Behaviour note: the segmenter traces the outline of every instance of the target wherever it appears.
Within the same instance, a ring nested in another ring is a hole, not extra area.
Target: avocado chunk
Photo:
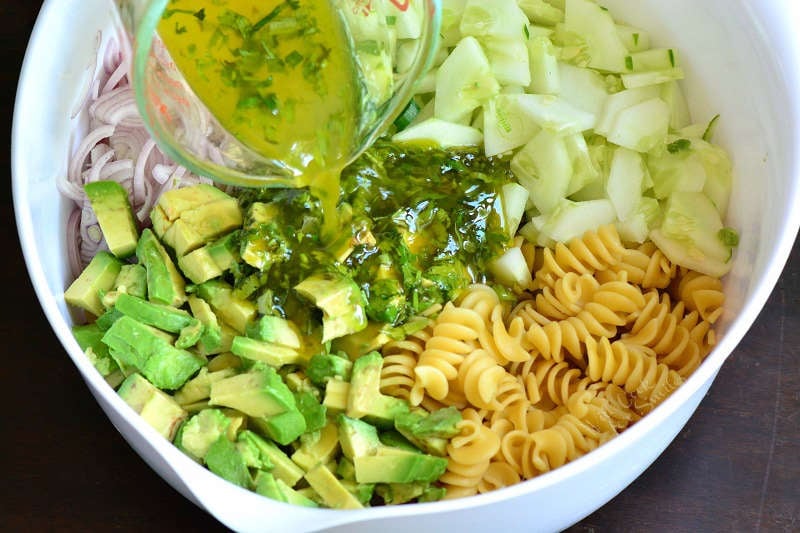
[[[272,464],[271,473],[278,479],[282,481],[290,487],[294,487],[303,476],[305,472],[298,466],[279,448],[275,444],[264,439],[255,433],[249,430],[243,430],[238,437],[239,442],[246,441],[258,450],[264,460]]]
[[[242,456],[234,443],[229,440],[225,435],[220,435],[209,447],[205,455],[205,460],[206,464],[211,471],[226,480],[249,490],[252,485],[252,480],[247,466]]]
[[[129,366],[136,368],[155,385],[159,388],[173,390],[180,387],[205,364],[205,360],[195,354],[173,346],[168,335],[156,329],[141,323],[127,316],[122,316],[103,335],[102,342],[108,346],[111,355],[122,368]]]
[[[101,251],[95,255],[87,266],[68,288],[64,294],[65,301],[69,304],[87,311],[99,318],[106,310],[101,301],[101,293],[112,289],[115,281],[121,269],[122,263],[112,253]]]
[[[336,414],[343,413],[347,408],[350,386],[348,382],[335,378],[328,381],[325,387],[325,393],[323,403],[329,413]]]
[[[377,454],[379,448],[383,446],[379,438],[377,428],[361,420],[351,418],[340,414],[337,418],[339,440],[344,456],[352,461],[359,456],[373,455]]]
[[[355,468],[356,480],[360,483],[395,483],[432,482],[437,480],[447,469],[447,459],[411,451],[385,447],[379,451],[377,455],[368,455],[356,456],[353,460]]]
[[[257,308],[254,303],[244,299],[238,298],[233,294],[233,288],[227,283],[221,280],[211,280],[196,286],[196,293],[209,304],[216,315],[224,322],[229,325],[239,333],[244,334],[248,324],[256,318]]]
[[[124,315],[120,312],[114,308],[111,308],[106,311],[96,319],[94,323],[103,331],[107,331],[113,324],[117,320]]]
[[[328,507],[336,509],[356,509],[364,507],[360,501],[349,491],[348,491],[326,466],[319,464],[305,474],[305,478],[313,489],[319,494],[323,501]]]
[[[222,271],[214,261],[204,246],[178,258],[178,266],[185,276],[195,284],[199,284],[218,277],[222,275]]]
[[[72,333],[78,344],[84,352],[91,350],[98,361],[103,361],[103,367],[99,368],[95,365],[101,375],[105,376],[118,369],[118,365],[110,356],[107,346],[102,342],[102,338],[105,332],[95,323],[91,323],[93,324],[73,326]]]
[[[326,464],[330,462],[339,449],[339,440],[337,424],[333,422],[329,422],[318,432],[305,434],[301,439],[303,442],[291,457],[294,462],[305,470],[309,470],[318,464]]]
[[[288,364],[295,364],[301,361],[302,357],[297,350],[271,342],[258,340],[247,337],[239,336],[235,336],[231,346],[231,352],[240,357],[254,361],[259,361],[267,364],[273,367],[278,368]]]
[[[323,428],[327,422],[327,408],[318,401],[316,396],[311,391],[305,390],[294,393],[299,412],[303,415],[306,425],[306,432],[313,432]]]
[[[85,184],[84,190],[95,214],[102,233],[111,253],[120,258],[130,257],[134,252],[139,238],[137,225],[132,211],[127,192],[120,184],[114,181],[96,181]]]
[[[214,405],[222,405],[236,409],[252,417],[251,423],[268,436],[280,444],[287,444],[295,439],[306,430],[305,420],[298,410],[293,394],[273,368],[257,362],[247,373],[237,375],[212,383],[209,404]]]
[[[136,249],[136,254],[140,264],[145,267],[147,275],[147,290],[149,299],[157,303],[179,307],[186,301],[185,286],[185,281],[176,268],[174,263],[162,245],[150,229],[144,229]]]
[[[361,331],[332,340],[331,349],[346,353],[350,358],[354,359],[373,351],[379,350],[382,346],[393,339],[387,332],[386,325],[376,322],[368,322],[367,326]]]
[[[395,428],[414,445],[427,452],[436,455],[445,456],[447,443],[454,436],[458,435],[460,431],[457,427],[462,418],[459,411],[454,407],[439,409],[429,414],[420,410],[398,415],[395,419]]]
[[[291,410],[273,416],[250,419],[253,427],[279,444],[284,445],[288,445],[302,435],[306,430],[305,418],[298,410]]]
[[[185,329],[200,322],[182,309],[155,303],[121,292],[114,307],[122,313],[144,324],[172,333],[180,333]]]
[[[277,478],[271,473],[263,470],[259,470],[255,477],[255,491],[261,495],[278,501],[306,507],[320,507],[317,503],[289,486],[279,478]]]
[[[269,315],[264,315],[257,320],[249,324],[246,329],[246,335],[251,338],[261,341],[269,342],[297,350],[301,349],[303,344],[302,339],[302,335],[297,326],[292,322],[281,317]]]
[[[181,405],[186,405],[209,399],[212,383],[232,376],[236,374],[236,369],[228,368],[213,372],[208,371],[207,367],[203,367],[196,376],[185,383],[174,395],[174,399]]]
[[[183,409],[168,395],[157,388],[137,372],[129,376],[123,381],[118,390],[119,396],[150,425],[166,438],[172,441],[178,429],[188,413]]]
[[[372,352],[358,358],[353,364],[352,374],[350,383],[346,414],[352,418],[364,418],[368,421],[379,425],[388,427],[392,426],[397,415],[408,412],[408,406],[406,402],[400,399],[384,395],[380,392],[380,378],[383,360],[379,352]]]
[[[175,445],[198,463],[203,461],[211,445],[221,436],[226,435],[230,421],[219,409],[204,409],[191,417],[182,425],[175,439]]]
[[[365,311],[366,301],[363,294],[357,284],[351,279],[340,274],[332,273],[323,273],[310,276],[294,287],[296,292],[313,303],[323,312],[323,343],[339,337],[363,330],[368,325]]]
[[[199,320],[203,327],[202,332],[198,341],[198,349],[202,355],[208,355],[216,353],[220,353],[222,346],[222,329],[217,318],[210,306],[206,301],[193,295],[188,295],[188,301],[191,312],[195,318]],[[232,334],[231,339],[235,336]],[[229,345],[226,350],[230,347]]]
[[[294,396],[274,369],[266,365],[256,363],[250,371],[217,381],[211,384],[210,400],[213,405],[222,405],[236,409],[252,417],[265,417],[277,415],[292,410],[296,410],[296,406]]]
[[[209,184],[198,184],[192,186],[169,190],[161,195],[155,208],[160,212],[159,216],[163,222],[169,223],[178,219],[184,212],[215,201],[232,198],[221,190]],[[162,230],[158,235],[164,235]]]
[[[445,487],[436,486],[432,485],[428,485],[423,492],[417,499],[417,502],[421,503],[424,502],[432,502],[442,500],[445,496],[447,491]]]
[[[235,230],[210,243],[204,247],[210,257],[221,271],[227,271],[240,259],[238,249],[238,241],[241,230]]]
[[[358,483],[353,480],[342,480],[341,483],[363,506],[368,506],[375,492],[376,484],[362,484]]]
[[[383,500],[386,505],[395,505],[409,502],[423,495],[428,486],[426,483],[391,483],[387,484],[380,484],[376,486],[376,492]]]
[[[242,227],[242,214],[237,200],[231,197],[227,197],[190,209],[183,211],[178,219],[174,221],[164,233],[162,238],[165,244],[171,246],[179,257],[200,247],[233,230]]]
[[[330,379],[337,378],[347,381],[351,378],[352,363],[350,360],[335,354],[315,354],[310,360],[306,370],[306,374],[313,384],[324,386]]]
[[[147,294],[147,285],[146,270],[141,264],[123,264],[117,277],[114,284],[114,291],[127,294],[141,298],[146,298]]]

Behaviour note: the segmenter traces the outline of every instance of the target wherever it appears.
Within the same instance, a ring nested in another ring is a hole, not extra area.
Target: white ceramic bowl
[[[13,187],[18,229],[32,282],[51,325],[109,419],[150,466],[177,490],[233,529],[251,531],[270,529],[285,531],[331,528],[349,531],[533,530],[552,531],[567,527],[601,506],[634,480],[660,454],[685,424],[711,385],[721,365],[748,330],[772,290],[785,263],[800,224],[800,64],[800,39],[795,31],[800,19],[800,4],[795,0],[604,0],[615,16],[650,31],[655,42],[678,47],[688,68],[685,86],[696,121],[706,120],[718,112],[722,115],[716,138],[733,156],[736,178],[728,223],[741,231],[741,242],[731,274],[726,279],[727,309],[720,325],[721,342],[692,377],[657,409],[620,436],[586,456],[541,477],[499,491],[462,500],[351,511],[310,510],[277,503],[227,483],[190,460],[148,426],[108,387],[79,349],[70,332],[71,319],[62,295],[69,282],[64,229],[69,207],[56,190],[55,177],[66,172],[68,154],[74,146],[73,131],[79,119],[70,118],[90,78],[98,31],[110,29],[111,0],[47,0],[34,30],[20,80],[13,130]]]

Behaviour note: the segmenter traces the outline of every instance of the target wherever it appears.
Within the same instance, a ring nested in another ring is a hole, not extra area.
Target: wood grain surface
[[[225,528],[174,491],[133,452],[98,407],[49,326],[34,295],[22,257],[16,231],[10,185],[9,137],[16,84],[25,47],[41,1],[3,0],[0,4],[2,97],[0,101],[4,120],[2,161],[5,177],[0,200],[0,246],[4,279],[0,299],[1,379],[0,459],[0,531],[213,531]],[[720,372],[706,399],[672,445],[643,475],[608,504],[570,529],[575,532],[616,531],[677,532],[712,531],[800,531],[800,248],[796,245],[789,263],[762,314]]]

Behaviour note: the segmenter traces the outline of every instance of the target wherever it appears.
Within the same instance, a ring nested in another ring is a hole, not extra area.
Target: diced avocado
[[[379,438],[377,430],[374,426],[363,421],[351,418],[344,415],[339,415],[337,420],[339,440],[344,456],[352,461],[358,456],[375,455],[382,444]]]
[[[255,491],[261,495],[278,501],[306,507],[319,507],[317,503],[290,487],[280,479],[275,477],[269,472],[260,469],[255,477]]]
[[[331,379],[337,377],[346,381],[350,379],[352,367],[352,363],[349,359],[333,354],[315,354],[310,360],[306,370],[306,374],[313,384],[323,386]]]
[[[247,428],[247,416],[234,409],[225,408],[223,411],[230,421],[227,435],[230,440],[237,440],[239,433]]]
[[[200,337],[198,340],[198,349],[202,355],[207,355],[217,353],[222,346],[222,330],[217,318],[210,306],[206,301],[193,295],[188,295],[188,301],[192,315],[204,326]]]
[[[209,244],[204,247],[213,261],[221,271],[226,271],[230,269],[233,264],[239,261],[238,245],[238,241],[240,230],[235,230]]]
[[[337,424],[330,420],[322,429],[317,432],[307,434],[302,437],[302,443],[291,457],[293,461],[305,470],[309,470],[318,464],[326,464],[332,460],[339,449],[339,440]]]
[[[107,331],[113,324],[116,320],[125,315],[113,308],[108,310],[101,315],[96,318],[95,324],[103,331]]]
[[[115,374],[120,375],[111,379],[116,382],[113,386],[118,385],[121,380],[119,377],[125,378],[121,374],[119,366],[116,362],[110,355],[108,348],[102,341],[104,331],[95,323],[86,325],[76,326],[72,328],[73,335],[81,348],[101,375],[108,380],[109,377]]]
[[[65,291],[64,295],[65,301],[69,304],[87,311],[98,317],[106,311],[101,300],[101,292],[111,290],[123,264],[111,253],[104,251],[100,251],[93,258],[87,266]]]
[[[336,474],[343,480],[355,481],[355,471],[354,466],[352,462],[348,457],[342,456],[337,463]]]
[[[352,418],[364,418],[368,421],[383,426],[392,426],[396,416],[402,413],[408,412],[408,405],[404,400],[384,395],[380,392],[380,378],[383,360],[379,352],[372,352],[359,358],[354,361],[348,396],[347,415]]]
[[[183,211],[178,219],[174,221],[164,233],[162,238],[165,244],[171,246],[179,257],[192,251],[241,226],[242,222],[242,215],[241,210],[236,199],[229,197],[224,199],[217,200],[194,208]]]
[[[250,419],[253,427],[257,429],[263,434],[281,445],[288,445],[302,435],[306,430],[306,424],[303,416],[298,410],[290,410],[285,412],[271,416]]]
[[[226,352],[218,355],[209,361],[207,367],[210,372],[215,372],[226,369],[239,369],[243,366],[240,358],[229,352]]]
[[[383,500],[386,505],[395,505],[409,502],[421,496],[425,491],[428,486],[426,483],[391,483],[389,484],[380,484],[376,486],[376,492]]]
[[[123,292],[127,294],[141,298],[146,298],[147,292],[147,285],[146,270],[141,264],[123,264],[117,277],[114,284],[114,290],[118,292]]]
[[[214,372],[211,372],[205,367],[200,369],[199,374],[187,382],[174,394],[174,398],[179,404],[184,405],[193,403],[210,398],[211,383],[236,375],[235,369],[229,368]]]
[[[141,375],[134,373],[125,379],[118,390],[119,396],[130,406],[150,425],[166,438],[172,441],[178,428],[188,414],[168,395],[157,388]]]
[[[115,306],[117,310],[141,323],[166,331],[174,333],[179,333],[185,328],[198,321],[187,312],[177,308],[147,301],[143,299],[123,293],[121,293],[117,299]]]
[[[354,481],[356,480],[341,480],[340,483],[344,487],[363,505],[368,506],[375,492],[376,486],[375,484],[361,484]]]
[[[325,386],[325,393],[323,403],[329,413],[334,414],[343,413],[347,408],[347,403],[349,395],[350,383],[339,379],[330,379]]]
[[[205,463],[212,472],[232,483],[248,489],[252,486],[252,479],[244,459],[237,449],[236,445],[232,442],[224,435],[220,435],[209,447],[205,456]]]
[[[389,431],[384,431],[379,434],[379,438],[382,444],[389,447],[396,448],[411,452],[422,453],[421,450],[399,432],[394,430],[387,430]]]
[[[211,445],[221,436],[226,435],[230,421],[219,409],[204,409],[191,417],[182,425],[175,439],[175,444],[185,453],[198,462],[202,462]]]
[[[247,325],[256,318],[257,308],[251,301],[238,298],[233,294],[233,288],[227,283],[221,280],[211,280],[196,286],[197,295],[209,303],[215,314],[223,321],[241,334],[245,332]]]
[[[306,432],[314,432],[324,427],[327,422],[327,408],[321,404],[313,393],[306,390],[295,392],[295,398],[298,409],[305,419],[306,427]]]
[[[346,353],[352,360],[371,351],[379,350],[383,345],[393,339],[387,332],[385,325],[377,322],[370,322],[363,330],[333,340],[331,344],[332,349],[338,351]]]
[[[116,256],[122,258],[128,257],[134,253],[139,238],[137,225],[132,211],[127,192],[117,181],[96,181],[85,184],[84,190],[92,207],[105,240],[111,252]]]
[[[357,456],[353,459],[356,475],[356,480],[360,483],[395,483],[432,482],[438,479],[447,469],[447,458],[437,457],[420,453],[392,448],[384,448],[384,452],[388,449],[390,453],[380,453],[376,455],[365,455]]]
[[[448,407],[426,414],[420,411],[415,411],[398,415],[395,419],[395,428],[413,444],[429,453],[441,456],[446,455],[446,448],[448,440],[459,433],[457,425],[462,419],[459,411],[454,407]]]
[[[253,339],[264,341],[299,350],[302,346],[302,334],[294,323],[281,317],[266,315],[247,325],[246,332],[247,336]]]
[[[205,184],[198,184],[192,186],[169,190],[161,195],[154,211],[160,211],[158,216],[160,224],[167,224],[157,232],[160,236],[168,229],[168,224],[178,219],[184,212],[215,201],[232,198],[221,190],[211,185]]]
[[[144,229],[137,245],[136,254],[140,262],[147,270],[147,280],[148,298],[155,302],[176,307],[180,307],[186,300],[185,283],[183,278],[178,271],[169,255],[150,229]]]
[[[151,327],[141,323],[127,316],[123,316],[115,322],[104,335],[102,341],[109,347],[111,355],[121,367],[131,366],[136,368],[155,385],[160,388],[174,390],[180,387],[206,363],[204,359],[190,352],[175,347],[171,344],[168,336]]]
[[[302,359],[301,355],[297,350],[271,342],[258,340],[247,337],[239,336],[235,336],[231,346],[231,352],[241,357],[251,360],[265,363],[276,368],[289,364],[296,364]]]
[[[297,411],[294,396],[274,369],[266,365],[256,364],[250,371],[217,381],[211,384],[210,403],[214,405],[222,405],[236,409],[252,417],[258,418],[278,415],[288,411]]]
[[[304,471],[298,466],[279,448],[274,444],[264,439],[252,431],[244,430],[239,434],[238,441],[247,441],[257,448],[262,455],[273,465],[271,472],[277,478],[281,480],[293,488],[304,475]]]
[[[310,382],[303,371],[285,373],[283,376],[284,381],[293,393],[308,392],[317,400],[320,396],[320,392],[318,388]]]
[[[358,285],[351,279],[340,274],[332,273],[324,273],[310,276],[295,286],[295,290],[303,297],[314,303],[323,313],[323,343],[336,338],[363,330],[368,325],[365,310],[366,300]]]
[[[364,507],[360,501],[353,496],[341,483],[328,468],[320,463],[305,474],[305,478],[309,484],[320,496],[328,507],[336,509],[356,509]]]
[[[447,491],[445,487],[436,486],[432,485],[428,485],[423,492],[417,499],[417,502],[432,502],[442,500],[445,496]]]
[[[236,445],[245,462],[249,468],[253,468],[261,470],[271,470],[273,467],[271,460],[265,455],[261,451],[260,447],[251,439],[236,439]]]
[[[210,255],[205,247],[197,249],[178,258],[178,265],[185,276],[195,284],[200,284],[222,275],[222,271]]]

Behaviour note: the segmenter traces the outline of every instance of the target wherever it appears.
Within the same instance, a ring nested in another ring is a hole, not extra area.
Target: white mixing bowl
[[[741,242],[731,274],[726,278],[727,310],[719,326],[720,344],[684,385],[653,412],[617,438],[584,457],[541,477],[492,493],[460,500],[350,511],[312,510],[277,503],[223,481],[182,454],[139,418],[103,380],[80,350],[70,333],[71,320],[62,293],[70,281],[66,258],[65,225],[69,208],[55,187],[56,176],[66,173],[67,157],[75,143],[73,111],[86,91],[99,31],[110,29],[111,0],[47,0],[33,32],[20,81],[13,131],[13,187],[18,229],[32,282],[50,323],[94,395],[114,425],[149,465],[178,491],[235,530],[307,530],[339,527],[342,531],[557,530],[570,525],[600,507],[635,479],[665,448],[685,424],[709,388],[721,365],[746,333],[770,294],[786,261],[800,224],[800,53],[800,3],[795,0],[604,0],[616,17],[650,31],[655,42],[678,47],[687,66],[686,88],[695,120],[703,121],[718,113],[722,116],[715,140],[731,153],[735,167],[735,184],[728,223],[741,231]]]

